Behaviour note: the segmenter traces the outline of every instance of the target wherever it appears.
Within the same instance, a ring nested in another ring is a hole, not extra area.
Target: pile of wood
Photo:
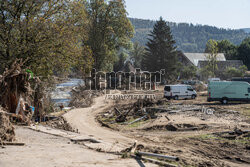
[[[16,60],[8,70],[7,68],[1,77],[0,75],[0,104],[8,113],[12,113],[20,116],[19,119],[22,122],[29,122],[31,113],[28,112],[23,110],[24,107],[29,105],[30,107],[32,100],[32,90],[29,82],[30,76],[31,78],[30,73],[27,72],[22,68],[24,64],[25,63],[21,60]]]
[[[15,140],[15,133],[14,128],[9,119],[9,117],[7,113],[0,109],[0,143],[3,143],[1,142],[6,141],[11,142]]]
[[[152,119],[156,118],[156,117],[155,113],[160,111],[152,107],[164,104],[164,103],[168,103],[166,99],[161,100],[145,99],[138,99],[133,105],[126,109],[126,108],[120,111],[118,108],[114,108],[116,117],[115,121],[119,123],[122,122],[124,122],[128,120],[127,117],[139,118],[138,119],[139,122],[142,119]]]

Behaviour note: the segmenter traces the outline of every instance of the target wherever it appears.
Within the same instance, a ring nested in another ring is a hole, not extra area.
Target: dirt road
[[[68,122],[73,128],[78,129],[79,132],[84,135],[88,135],[102,142],[100,143],[87,143],[86,145],[90,146],[92,148],[96,148],[101,149],[104,151],[113,152],[120,151],[129,147],[133,144],[135,140],[127,137],[116,131],[113,131],[109,129],[100,126],[96,120],[95,119],[96,114],[102,112],[106,109],[112,105],[112,101],[107,101],[105,100],[105,96],[101,96],[97,98],[96,98],[93,105],[91,107],[85,108],[75,109],[71,111],[64,115],[64,116]]]
[[[90,167],[95,166],[106,167],[125,166],[129,167],[144,166],[134,159],[121,159],[119,156],[105,153],[102,153],[87,149],[87,148],[81,145],[76,144],[72,144],[68,139],[38,132],[22,127],[16,127],[16,136],[18,142],[24,142],[26,146],[6,146],[6,148],[0,148],[0,166],[3,167],[35,167],[33,166],[40,167]],[[154,166],[156,165],[150,164],[143,164],[146,166]]]

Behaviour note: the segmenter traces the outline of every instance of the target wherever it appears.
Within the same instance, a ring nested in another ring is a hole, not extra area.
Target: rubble
[[[71,126],[66,120],[63,116],[61,116],[57,118],[46,122],[46,126],[47,125],[53,128],[65,130],[66,131],[76,132],[78,131],[71,127]]]
[[[4,141],[11,142],[15,140],[15,134],[14,127],[11,123],[9,119],[9,117],[6,112],[5,112],[0,109],[0,143]]]
[[[250,136],[250,131],[248,130],[243,130],[236,127],[233,131],[219,132],[212,133],[215,135],[219,137],[231,140],[236,140],[242,138],[249,138]]]
[[[31,112],[32,112],[29,107],[30,106],[35,104],[32,104],[32,92],[33,94],[29,80],[29,79],[33,77],[34,84],[36,82],[32,75],[31,77],[30,71],[23,69],[24,63],[26,63],[21,60],[16,60],[9,69],[6,69],[2,76],[0,78],[0,104],[7,112],[11,113],[16,114],[16,117],[18,117],[17,121],[25,122],[25,123],[29,124],[31,119]]]
[[[69,107],[83,108],[91,106],[91,105],[93,102],[93,98],[100,96],[104,94],[105,93],[101,91],[87,90],[86,90],[84,86],[80,86],[73,88],[71,92],[72,94],[72,98],[70,104],[69,102]]]

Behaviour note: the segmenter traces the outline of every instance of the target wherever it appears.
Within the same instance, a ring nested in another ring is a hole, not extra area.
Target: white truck
[[[168,99],[176,99],[174,100],[182,99],[186,99],[190,98],[191,99],[195,99],[197,96],[197,94],[195,90],[189,85],[177,84],[179,85],[166,85],[164,88],[164,97]]]

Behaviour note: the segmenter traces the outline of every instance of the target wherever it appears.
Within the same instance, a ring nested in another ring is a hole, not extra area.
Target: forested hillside
[[[184,23],[179,23],[179,24],[171,22],[167,22],[171,28],[172,33],[174,38],[176,41],[176,43],[178,50],[181,50],[185,52],[204,52],[205,47],[207,42],[209,39],[220,40],[227,39],[232,42],[232,43],[237,45],[241,43],[246,37],[250,36],[250,34],[247,33],[242,30],[231,30],[219,28],[211,26],[203,25],[196,25]],[[133,42],[137,41],[143,45],[147,42],[148,34],[153,28],[154,23],[155,25],[155,21],[149,20],[138,19],[130,18],[131,21],[134,26],[135,30],[135,35],[133,39]]]
[[[247,33],[250,33],[250,28],[244,28],[241,30],[243,30]]]

